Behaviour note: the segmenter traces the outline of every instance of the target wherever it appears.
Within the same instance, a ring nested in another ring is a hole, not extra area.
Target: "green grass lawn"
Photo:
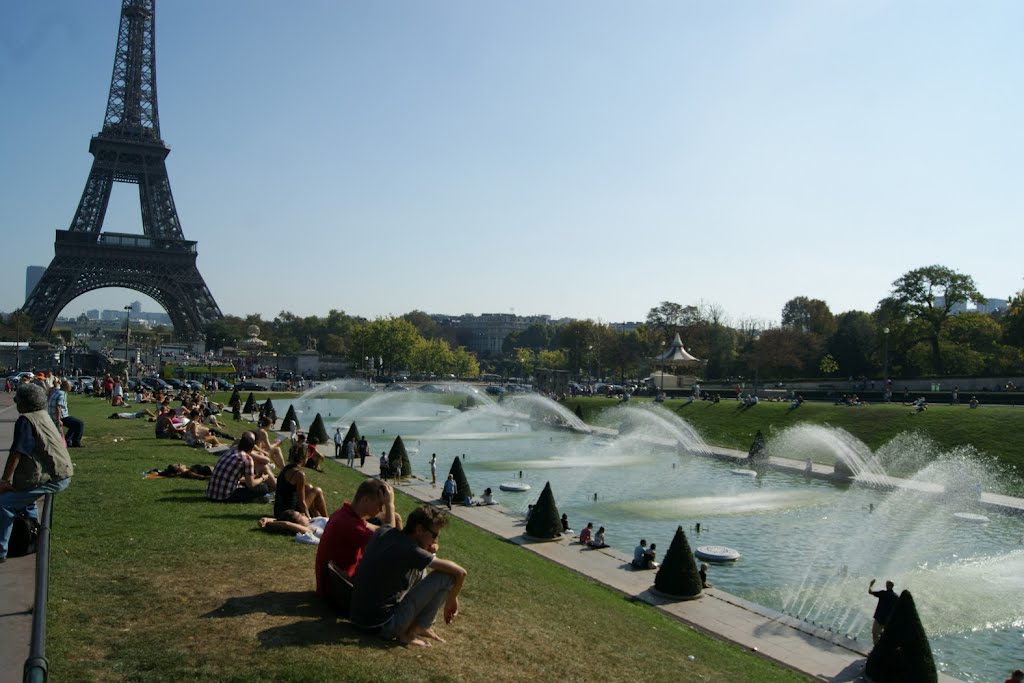
[[[746,409],[735,401],[725,401],[715,404],[699,401],[689,404],[682,400],[668,400],[664,407],[684,419],[699,432],[708,444],[747,451],[757,431],[761,430],[769,440],[791,426],[804,423],[842,428],[861,440],[874,451],[902,433],[913,432],[925,436],[936,444],[938,452],[969,445],[992,461],[1004,475],[1001,492],[1019,492],[1024,471],[1024,451],[1019,446],[1016,435],[1024,431],[1024,407],[984,406],[973,410],[965,406],[932,405],[923,413],[912,415],[912,408],[896,403],[854,407],[808,402],[793,410],[785,403],[764,402]],[[600,412],[618,404],[617,400],[604,398],[572,398],[564,404],[572,411],[579,405],[585,420],[590,423],[600,423]],[[832,458],[825,452],[812,459],[825,464],[832,464]],[[904,476],[913,473],[897,466],[891,474]]]
[[[176,442],[155,440],[152,423],[141,420],[107,420],[113,410],[101,400],[75,396],[71,402],[72,413],[86,421],[86,448],[71,451],[77,468],[71,488],[57,497],[53,530],[48,646],[53,681],[444,681],[567,680],[793,681],[806,679],[733,646],[715,640],[541,558],[454,519],[442,536],[440,556],[462,563],[469,573],[456,623],[438,629],[449,642],[426,649],[399,649],[357,632],[319,605],[312,592],[315,548],[257,530],[256,518],[271,511],[269,505],[221,505],[205,502],[205,481],[141,479],[144,471],[176,462],[213,464],[214,457]],[[326,492],[331,509],[350,496],[361,476],[328,462],[324,474],[309,473]],[[273,394],[279,415],[287,410],[287,397]],[[414,502],[399,495],[399,509],[407,515]],[[238,436],[241,425],[228,421],[228,430]]]

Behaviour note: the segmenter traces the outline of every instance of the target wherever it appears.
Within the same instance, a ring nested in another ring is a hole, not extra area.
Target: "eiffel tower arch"
[[[90,153],[95,157],[79,204],[68,230],[56,230],[55,256],[23,307],[37,333],[48,334],[60,310],[80,295],[99,288],[121,287],[147,294],[167,311],[179,339],[193,341],[202,339],[205,324],[223,316],[196,266],[197,242],[184,239],[170,187],[165,161],[170,149],[160,137],[155,68],[155,0],[122,0],[113,72],[102,130],[90,140]],[[143,234],[101,232],[111,193],[115,181],[138,185]]]

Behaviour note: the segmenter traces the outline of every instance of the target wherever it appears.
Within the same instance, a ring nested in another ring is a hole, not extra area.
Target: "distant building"
[[[951,314],[956,315],[969,311],[989,315],[1003,312],[1007,309],[1009,301],[1005,299],[986,299],[984,303],[969,308],[966,303],[960,302],[953,305],[951,309]],[[938,307],[944,306],[945,301],[944,297],[935,297],[934,301],[934,305]]]
[[[46,269],[44,266],[28,266],[26,269],[26,292],[25,297],[27,301],[29,296],[42,277]]]

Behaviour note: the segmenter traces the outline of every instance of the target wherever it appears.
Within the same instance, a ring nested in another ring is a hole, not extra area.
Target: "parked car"
[[[73,390],[82,393],[91,393],[94,380],[94,377],[90,376],[84,376],[84,375],[77,378],[73,385]]]
[[[171,390],[171,385],[159,378],[155,377],[150,377],[148,378],[142,378],[140,381],[143,385],[154,391],[160,390],[166,392]]]
[[[164,381],[174,389],[176,390],[180,390],[182,386],[183,382],[180,380],[175,378],[171,378]]]
[[[19,384],[23,376],[27,376],[31,380],[35,378],[35,376],[32,372],[22,371],[24,372],[16,373],[11,375],[7,378],[15,387]]]
[[[270,387],[270,390],[275,391],[288,391],[290,388],[288,382],[284,381],[273,381]]]
[[[395,383],[396,384],[390,384],[385,387],[384,391],[409,391],[409,389],[403,385]]]
[[[266,391],[265,387],[255,382],[247,380],[244,380],[236,383],[234,388],[240,391]]]
[[[432,384],[424,384],[419,387],[419,391],[427,393],[448,393],[448,389]]]
[[[182,383],[193,391],[203,391],[205,387],[201,382],[194,380],[189,380]]]
[[[486,387],[486,392],[487,394],[499,396],[504,394],[505,390],[501,386],[495,385],[490,385]]]
[[[232,391],[235,387],[235,385],[228,381],[223,379],[216,379],[215,381],[218,390],[225,391]]]

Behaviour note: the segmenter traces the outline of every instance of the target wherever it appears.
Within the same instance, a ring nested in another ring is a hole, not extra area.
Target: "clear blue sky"
[[[1019,238],[1024,210],[1024,40],[1024,3],[1016,1],[828,1],[734,0],[729,2],[475,1],[175,0],[157,6],[157,72],[162,135],[172,149],[167,165],[185,237],[199,241],[199,268],[224,312],[322,314],[332,308],[370,317],[420,310],[451,313],[514,312],[614,321],[640,320],[662,300],[718,303],[732,320],[777,320],[784,302],[797,295],[824,299],[834,311],[871,310],[906,270],[939,262],[972,276],[985,296],[1004,298],[1023,287]],[[55,229],[68,228],[90,168],[89,139],[102,126],[121,4],[117,0],[6,2],[0,8],[0,218],[6,242],[0,311],[23,304],[25,266],[50,263]],[[104,230],[141,232],[135,186],[117,185]],[[103,289],[72,302],[65,313],[96,307],[120,308],[139,295]]]

